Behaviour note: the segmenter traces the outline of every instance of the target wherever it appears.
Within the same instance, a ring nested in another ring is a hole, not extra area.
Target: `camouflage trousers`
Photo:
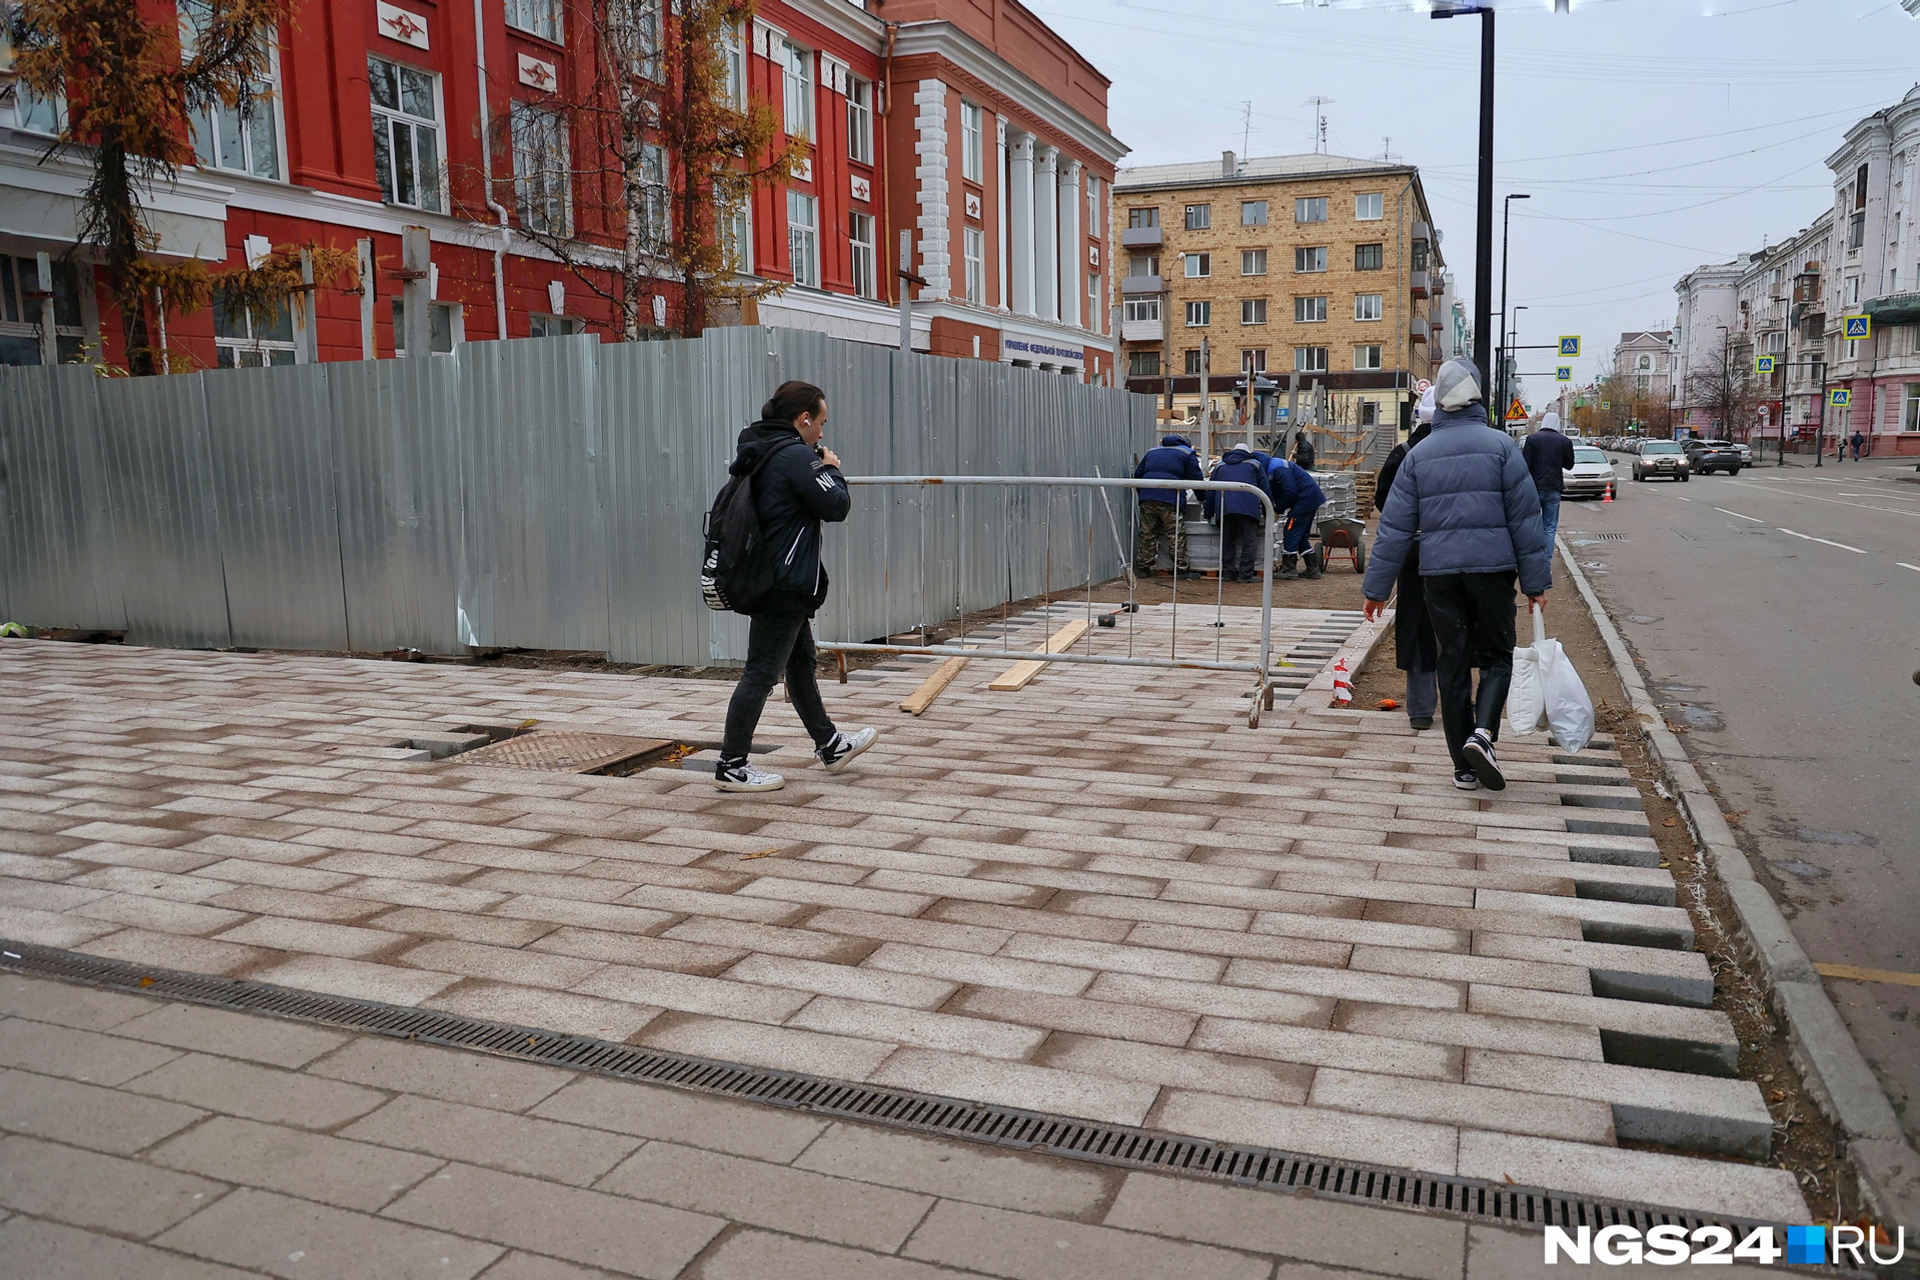
[[[1184,524],[1181,513],[1173,504],[1148,500],[1139,502],[1139,522],[1134,561],[1135,574],[1143,576],[1152,572],[1158,553],[1160,541],[1164,538],[1170,541],[1172,558],[1177,570],[1191,569],[1184,531]]]

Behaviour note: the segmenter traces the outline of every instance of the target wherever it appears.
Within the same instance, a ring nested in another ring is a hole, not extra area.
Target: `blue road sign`
[[[1570,382],[1572,379],[1572,370],[1571,366],[1557,366],[1555,376],[1557,381],[1564,382]]]
[[[1836,408],[1850,407],[1851,392],[1847,389],[1831,389],[1829,393],[1829,405]]]
[[[1580,353],[1581,338],[1577,336],[1562,336],[1558,338],[1559,346],[1559,354],[1564,357],[1578,357]]]
[[[1756,357],[1756,373],[1769,374],[1775,371],[1775,357],[1764,355]]]
[[[1844,316],[1844,337],[1849,340],[1864,340],[1871,338],[1871,318],[1866,315]]]

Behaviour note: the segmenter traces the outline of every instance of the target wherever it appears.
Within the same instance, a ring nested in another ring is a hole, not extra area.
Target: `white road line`
[[[1810,493],[1790,494],[1778,492],[1765,485],[1729,479],[1726,483],[1748,488],[1774,496],[1795,497],[1847,506],[1857,509],[1866,509],[1915,517],[1920,517],[1920,511],[1909,510],[1877,506],[1867,503],[1843,501],[1839,499]]]
[[[1745,520],[1757,523],[1765,523],[1759,518],[1746,515],[1728,509],[1715,507],[1714,510]]]
[[[1778,531],[1800,538],[1860,554],[1867,554],[1863,549],[1797,532],[1793,530],[1781,527]]]
[[[1674,495],[1677,500],[1685,502],[1691,502],[1692,500],[1688,498],[1678,495]]]
[[[1916,565],[1905,562],[1896,562],[1900,567],[1904,567],[1920,573],[1920,565]]]

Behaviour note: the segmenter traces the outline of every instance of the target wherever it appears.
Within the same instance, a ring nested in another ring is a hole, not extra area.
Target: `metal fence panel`
[[[333,426],[326,364],[288,368],[228,369],[202,373],[221,551],[233,644],[343,651],[349,644],[334,476]]]
[[[0,369],[0,500],[5,506],[0,532],[7,619],[35,625],[93,630],[121,630],[126,623],[109,518],[105,474],[100,462],[95,376],[91,369],[64,366],[51,369]]]

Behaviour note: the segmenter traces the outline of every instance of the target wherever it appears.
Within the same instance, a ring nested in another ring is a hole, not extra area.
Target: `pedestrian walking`
[[[1187,438],[1173,432],[1162,437],[1160,446],[1145,453],[1132,478],[1170,481],[1167,488],[1144,488],[1139,491],[1139,522],[1134,559],[1136,577],[1151,577],[1163,537],[1167,541],[1176,576],[1199,577],[1191,568],[1184,532],[1185,483],[1204,480],[1200,462]]]
[[[1542,514],[1544,537],[1551,556],[1560,513],[1565,472],[1574,468],[1576,462],[1573,445],[1560,430],[1560,418],[1556,411],[1549,410],[1544,414],[1536,431],[1528,437],[1522,448],[1522,454],[1529,468]]]
[[[1866,438],[1860,430],[1856,428],[1850,439],[1854,461],[1858,462],[1861,457],[1862,449],[1867,443]]]
[[[1208,519],[1217,523],[1221,531],[1220,575],[1224,581],[1252,582],[1257,579],[1264,510],[1257,496],[1245,491],[1204,491],[1203,499]],[[1244,443],[1229,449],[1209,477],[1212,481],[1235,482],[1253,485],[1263,493],[1267,492],[1266,478],[1261,462],[1249,444]]]
[[[838,772],[877,740],[877,729],[859,728],[849,735],[838,730],[824,708],[816,680],[817,652],[810,620],[828,597],[828,578],[821,560],[822,522],[844,522],[852,503],[837,455],[820,443],[829,410],[824,392],[809,383],[788,380],[761,409],[761,419],[741,432],[730,475],[748,477],[760,529],[758,570],[772,569],[770,588],[751,607],[746,663],[729,705],[714,785],[726,792],[772,791],[784,786],[783,776],[753,766],[747,756],[767,699],[783,671],[789,700],[815,744],[815,753],[829,772]]]
[[[1282,566],[1275,577],[1285,580],[1301,578],[1317,579],[1323,576],[1319,561],[1312,549],[1310,541],[1316,513],[1325,501],[1324,494],[1311,474],[1299,464],[1283,458],[1274,458],[1268,465],[1268,489],[1277,515],[1284,515]]]
[[[1479,369],[1463,357],[1445,363],[1435,379],[1436,407],[1431,436],[1407,452],[1389,493],[1363,584],[1366,619],[1376,619],[1418,537],[1422,584],[1438,647],[1439,702],[1457,788],[1503,790],[1505,783],[1495,755],[1498,727],[1511,679],[1515,628],[1515,579],[1532,604],[1541,605],[1551,584],[1551,566],[1531,474],[1516,442],[1489,423]],[[1480,670],[1479,688],[1474,688],[1473,669]]]
[[[1314,447],[1303,428],[1296,436],[1292,461],[1305,471],[1313,471],[1316,461],[1316,455]]]
[[[1437,707],[1438,649],[1431,619],[1426,607],[1424,589],[1419,567],[1419,542],[1417,532],[1396,579],[1396,666],[1406,673],[1405,707],[1411,727],[1417,731],[1430,730]],[[1433,397],[1429,386],[1416,409],[1416,427],[1406,442],[1394,446],[1376,479],[1374,502],[1376,512],[1383,511],[1399,470],[1408,452],[1427,438],[1432,431]]]

